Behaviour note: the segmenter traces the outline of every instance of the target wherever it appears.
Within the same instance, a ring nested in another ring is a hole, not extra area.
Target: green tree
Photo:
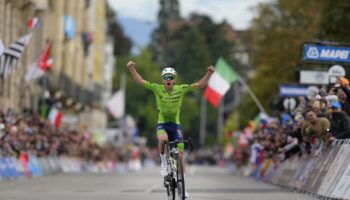
[[[160,9],[158,15],[159,23],[162,25],[166,24],[168,20],[175,20],[180,19],[180,15],[179,6],[178,0],[160,0]]]
[[[185,26],[183,31],[178,31],[173,37],[172,43],[177,47],[170,49],[168,53],[173,55],[170,63],[173,63],[176,68],[181,75],[181,78],[187,82],[192,82],[199,79],[206,72],[206,68],[210,65],[209,58],[209,53],[205,42],[205,38],[203,36],[196,27]]]
[[[152,34],[152,39],[151,48],[154,53],[154,59],[159,62],[165,64],[167,61],[165,57],[164,51],[165,51],[169,41],[168,24],[169,21],[175,21],[180,19],[179,5],[178,0],[160,0],[160,9],[158,15],[159,26],[158,27]]]
[[[327,0],[323,1],[323,6],[320,25],[320,33],[319,37],[323,40],[344,43],[350,43],[350,11],[349,13],[350,7],[350,1],[336,0]]]
[[[236,61],[233,58],[233,54],[235,43],[234,45],[233,39],[229,38],[229,34],[234,34],[232,27],[224,21],[225,22],[219,23],[214,23],[210,17],[205,15],[192,14],[190,21],[198,22],[196,26],[199,31],[203,35],[209,54],[209,62],[213,64],[216,62],[219,57],[222,57],[231,63]]]
[[[162,57],[167,63],[175,65],[179,71],[183,71],[186,72],[184,80],[187,81],[192,81],[194,77],[199,77],[203,72],[201,71],[210,65],[214,65],[219,57],[224,57],[230,64],[235,62],[233,57],[234,47],[233,41],[228,38],[228,35],[235,34],[230,26],[224,22],[222,23],[215,23],[207,16],[204,15],[192,14],[189,20],[179,20],[176,22],[169,23],[169,29],[172,31],[167,31],[166,37],[167,39],[166,45],[161,45],[162,53],[161,51]]]
[[[113,88],[120,88],[120,79],[121,75],[125,74],[127,78],[126,83],[126,113],[131,115],[137,120],[140,130],[141,135],[147,137],[150,144],[155,146],[156,142],[155,131],[155,127],[157,120],[157,111],[156,107],[155,100],[153,93],[147,90],[142,86],[137,84],[127,69],[126,64],[129,60],[134,60],[136,64],[137,69],[144,79],[152,82],[161,83],[159,67],[157,64],[152,61],[152,55],[149,50],[145,49],[139,55],[134,57],[124,56],[120,57],[117,61],[118,68],[115,72]]]
[[[322,4],[318,1],[312,1],[296,0],[292,1],[282,0],[275,1],[277,2],[266,4],[261,4],[257,7],[258,15],[253,21],[252,29],[254,42],[253,64],[256,68],[256,76],[251,80],[250,85],[253,91],[262,102],[263,106],[269,110],[269,106],[273,99],[277,97],[278,93],[278,85],[282,83],[293,82],[294,78],[295,69],[299,59],[300,45],[306,40],[314,39],[318,32],[318,28],[320,21]],[[250,97],[246,97],[239,108],[240,114],[241,126],[246,124],[252,117],[258,113],[257,107],[253,103]]]

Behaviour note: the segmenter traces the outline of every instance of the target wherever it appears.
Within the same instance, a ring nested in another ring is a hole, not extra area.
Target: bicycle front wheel
[[[171,178],[169,183],[170,184],[166,186],[167,192],[167,194],[168,200],[175,200],[175,195],[176,197],[175,192],[175,179],[173,178]]]
[[[180,200],[185,200],[185,182],[184,175],[183,160],[181,156],[178,156],[177,161],[177,186],[178,196]]]

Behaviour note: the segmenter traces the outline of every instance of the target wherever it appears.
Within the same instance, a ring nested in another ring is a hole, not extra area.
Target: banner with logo
[[[350,47],[345,47],[335,46],[316,44],[304,44],[303,47],[303,60],[306,61],[313,61],[328,62],[332,63],[339,62],[346,63],[350,62]]]
[[[304,71],[300,71],[300,83],[303,84],[313,84],[328,85],[329,81],[329,76],[328,71],[320,71],[302,70]]]
[[[307,86],[301,85],[285,84],[281,84],[279,87],[279,95],[282,97],[292,97],[303,96],[307,96],[308,92],[307,90]]]

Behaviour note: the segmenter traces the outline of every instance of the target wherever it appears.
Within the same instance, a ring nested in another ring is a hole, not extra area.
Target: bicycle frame
[[[190,146],[190,150],[193,151],[193,147],[191,138],[187,139],[189,140],[173,141],[168,141],[164,142],[165,146],[167,164],[168,166],[168,175],[164,177],[164,185],[167,190],[168,199],[171,200],[175,200],[175,190],[177,187],[179,197],[182,199],[185,199],[184,195],[185,187],[185,182],[183,172],[183,166],[182,159],[179,155],[179,151],[178,146],[179,143],[184,143],[184,144],[188,143]]]

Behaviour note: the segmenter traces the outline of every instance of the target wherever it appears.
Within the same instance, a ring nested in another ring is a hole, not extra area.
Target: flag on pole
[[[4,50],[4,46],[0,38],[0,56],[3,54]]]
[[[29,33],[21,38],[10,46],[9,48],[5,49],[3,54],[1,55],[0,60],[0,76],[6,76],[10,74],[15,70],[17,63],[19,59],[23,53],[25,48],[29,42],[32,35],[33,34]]]
[[[46,73],[52,66],[53,62],[52,57],[51,59],[50,54],[52,46],[52,42],[48,42],[47,46],[45,50],[38,60],[35,61],[29,68],[25,76],[26,83],[32,80],[40,77]]]
[[[239,144],[241,148],[245,148],[249,145],[249,141],[248,137],[245,132],[243,132],[239,135],[238,140]]]
[[[216,64],[216,70],[209,80],[208,85],[205,90],[204,95],[208,101],[216,107],[218,107],[219,103],[221,99],[226,93],[230,88],[232,83],[236,81],[238,79],[238,75],[235,72],[226,62],[223,58],[219,58],[219,59]]]
[[[59,110],[58,108],[52,107],[49,114],[48,118],[52,125],[54,125],[56,128],[60,126],[63,115]]]
[[[39,18],[37,17],[34,17],[30,18],[27,22],[27,27],[31,30],[37,27],[39,23]]]
[[[119,90],[119,91],[115,93],[107,103],[107,108],[113,117],[118,119],[124,116],[125,108],[125,91],[122,89]]]

